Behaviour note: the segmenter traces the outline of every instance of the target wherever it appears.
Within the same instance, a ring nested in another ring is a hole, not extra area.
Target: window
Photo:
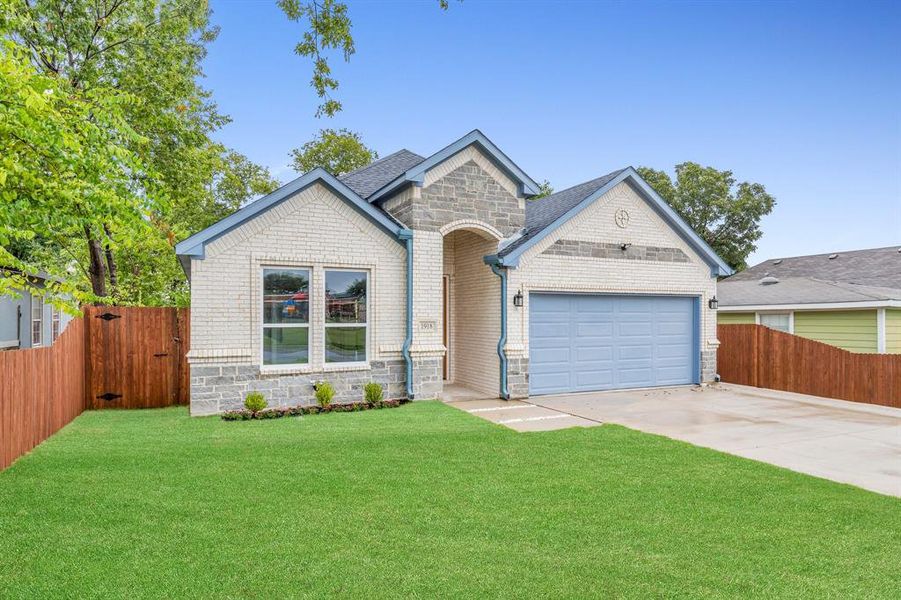
[[[325,275],[326,282],[325,299],[325,363],[340,363],[363,362],[367,361],[367,298],[368,276],[366,271],[326,270]]]
[[[309,291],[310,271],[305,269],[285,269],[263,268],[263,294],[262,347],[263,365],[282,365],[305,364],[309,363]]]
[[[54,341],[59,337],[60,331],[60,319],[61,317],[59,308],[53,307],[51,314],[51,328],[52,340],[50,341]]]
[[[40,346],[42,343],[43,307],[43,301],[41,297],[37,296],[32,296],[31,315],[31,346]]]
[[[791,321],[791,317],[790,313],[761,313],[759,316],[759,324],[763,325],[770,328],[788,333],[792,333]]]

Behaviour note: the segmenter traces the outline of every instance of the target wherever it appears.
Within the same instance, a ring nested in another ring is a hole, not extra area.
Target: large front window
[[[264,365],[282,365],[305,364],[309,363],[309,313],[310,271],[305,269],[265,268],[263,272],[263,325],[262,329]]]
[[[365,362],[367,358],[367,297],[368,277],[366,271],[334,270],[326,270],[325,275],[326,282],[325,299],[325,363]]]

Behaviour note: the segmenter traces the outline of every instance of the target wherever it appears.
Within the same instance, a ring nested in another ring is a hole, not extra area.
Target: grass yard
[[[433,401],[387,410],[228,424],[216,418],[189,419],[185,409],[88,412],[0,475],[0,598],[94,597],[358,597],[375,596],[522,597],[647,596],[901,598],[901,504],[899,500],[615,426],[518,435]]]

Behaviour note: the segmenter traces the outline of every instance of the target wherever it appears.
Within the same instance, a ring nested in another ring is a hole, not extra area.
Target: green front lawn
[[[386,410],[228,424],[216,418],[189,419],[185,409],[89,412],[0,475],[0,598],[85,597],[195,597],[376,596],[457,597],[666,596],[901,597],[901,501],[616,426],[521,435],[432,401]]]

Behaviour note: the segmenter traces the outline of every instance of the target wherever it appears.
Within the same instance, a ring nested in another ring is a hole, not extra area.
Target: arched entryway
[[[499,279],[484,262],[484,256],[496,253],[500,233],[489,226],[475,222],[467,222],[443,231],[442,333],[446,352],[443,367],[445,385],[453,384],[455,388],[465,388],[494,398],[498,394],[499,364],[497,345],[500,332],[500,296]]]

